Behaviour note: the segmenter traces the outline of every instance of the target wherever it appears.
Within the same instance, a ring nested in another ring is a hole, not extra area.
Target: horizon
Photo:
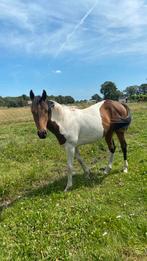
[[[95,93],[90,97],[89,97],[86,99],[75,99],[75,97],[70,95],[60,95],[56,94],[58,95],[50,94],[48,96],[48,92],[47,95],[47,97],[51,97],[53,96],[55,98],[60,97],[58,96],[68,97],[68,96],[73,98],[75,101],[76,102],[82,101],[87,100],[85,101],[92,100],[93,100],[92,97],[93,96],[98,94],[101,99],[103,100],[104,98],[104,93],[103,95],[100,91],[100,93]],[[30,98],[30,94],[26,94],[24,93],[18,96],[0,96],[1,97],[4,99],[7,98],[18,98],[23,96],[27,96],[25,97]],[[125,95],[126,91],[124,89],[121,93],[120,97],[119,97],[120,99],[126,97],[126,93]],[[140,87],[143,83],[144,84],[143,82],[141,85],[137,85],[129,86],[127,87]],[[35,96],[41,96],[42,93],[38,94],[35,93]],[[118,88],[116,89],[120,91]]]
[[[12,1],[8,0],[0,0],[0,64],[1,68],[0,87],[0,96],[5,97],[16,97],[24,94],[28,96],[31,88],[37,95],[41,94],[43,89],[47,90],[47,94],[56,96],[61,95],[66,96],[70,95],[76,100],[89,99],[96,93],[100,94],[100,86],[106,81],[113,81],[121,92],[127,87],[133,85],[140,85],[147,81],[147,34],[146,30],[147,24],[147,0],[125,0],[119,3],[115,0],[102,2],[98,0],[79,0],[79,2],[62,0],[60,2],[44,0],[29,1],[17,0]]]

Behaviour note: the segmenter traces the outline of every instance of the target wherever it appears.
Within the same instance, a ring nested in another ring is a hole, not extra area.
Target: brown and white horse
[[[125,131],[129,125],[131,121],[131,117],[130,112],[127,105],[114,101],[108,100],[104,100],[89,107],[85,109],[72,108],[47,99],[46,91],[43,91],[42,96],[35,96],[32,90],[30,92],[30,97],[32,101],[31,109],[38,132],[38,136],[42,139],[47,137],[47,130],[51,131],[56,137],[60,145],[64,145],[67,152],[68,176],[68,181],[65,190],[66,191],[72,186],[73,164],[74,154],[81,165],[83,169],[85,174],[88,176],[90,172],[89,168],[85,164],[79,153],[78,146],[94,142],[98,139],[104,137],[108,146],[110,152],[110,156],[107,167],[104,172],[106,175],[112,168],[112,164],[115,150],[115,146],[114,141],[112,137],[114,132],[116,133],[122,148],[124,159],[124,166],[123,171],[126,172],[128,171],[127,153],[127,146],[124,135]]]

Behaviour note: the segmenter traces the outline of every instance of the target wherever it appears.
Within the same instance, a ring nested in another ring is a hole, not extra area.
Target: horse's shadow
[[[53,193],[59,194],[60,193],[67,193],[69,192],[64,192],[64,189],[66,185],[67,181],[67,176],[65,176],[57,179],[52,182],[49,183],[27,191],[20,196],[19,196],[12,200],[4,203],[0,205],[0,212],[2,213],[3,210],[9,207],[13,206],[13,205],[21,200],[28,198],[33,198],[33,197],[50,195]],[[102,184],[103,180],[109,176],[101,173],[97,174],[95,173],[91,173],[89,179],[80,174],[77,174],[73,176],[73,187],[68,191],[73,191],[77,190],[82,187],[87,187],[91,188]],[[114,171],[110,173],[112,174],[110,175],[115,174],[115,171]]]
[[[30,197],[41,195],[49,195],[53,193],[65,193],[64,191],[67,181],[67,176],[65,176],[55,180],[54,181],[36,189],[31,190],[27,195],[28,197],[32,196]],[[100,185],[105,178],[108,176],[106,175],[102,175],[96,176],[96,174],[95,173],[91,173],[89,178],[85,177],[83,175],[76,173],[73,177],[73,184],[72,188],[67,191],[66,193],[71,192],[77,190],[82,187],[93,187],[97,185]]]

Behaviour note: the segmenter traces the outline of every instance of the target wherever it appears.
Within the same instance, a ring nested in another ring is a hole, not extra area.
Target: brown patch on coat
[[[129,110],[128,110],[127,106],[122,104],[119,102],[110,100],[106,100],[102,105],[100,108],[100,112],[102,120],[102,122],[104,129],[104,135],[106,135],[109,130],[112,129],[112,131],[116,131],[114,130],[117,129],[123,128],[128,126],[131,120],[131,117],[127,118]]]
[[[52,104],[50,100],[48,103],[49,107],[48,105],[48,116],[47,129],[53,133],[56,137],[60,145],[61,145],[65,144],[66,140],[65,136],[64,135],[60,133],[60,130],[58,124],[54,121],[51,120],[52,113],[52,109],[50,108],[54,107],[53,103],[52,101]]]
[[[52,132],[56,137],[60,145],[61,145],[65,144],[66,140],[66,137],[65,139],[64,135],[61,134],[59,128],[58,124],[54,121],[49,120],[47,124],[47,126],[48,130]]]

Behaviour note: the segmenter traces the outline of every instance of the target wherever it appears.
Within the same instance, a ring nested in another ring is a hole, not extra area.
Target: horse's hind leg
[[[124,160],[124,165],[123,170],[126,174],[128,172],[128,168],[127,153],[127,145],[124,134],[125,133],[125,129],[120,129],[116,131],[117,136],[119,140],[123,154]]]
[[[110,130],[110,132],[109,130],[105,137],[106,142],[108,146],[110,152],[110,156],[107,167],[106,168],[104,171],[105,174],[108,174],[112,168],[112,164],[113,162],[115,149],[116,149],[113,138],[112,139],[113,133],[114,132]]]
[[[76,146],[75,153],[76,158],[82,167],[84,171],[85,176],[88,178],[89,178],[90,171],[88,167],[86,165],[81,157],[81,156],[77,147]]]

